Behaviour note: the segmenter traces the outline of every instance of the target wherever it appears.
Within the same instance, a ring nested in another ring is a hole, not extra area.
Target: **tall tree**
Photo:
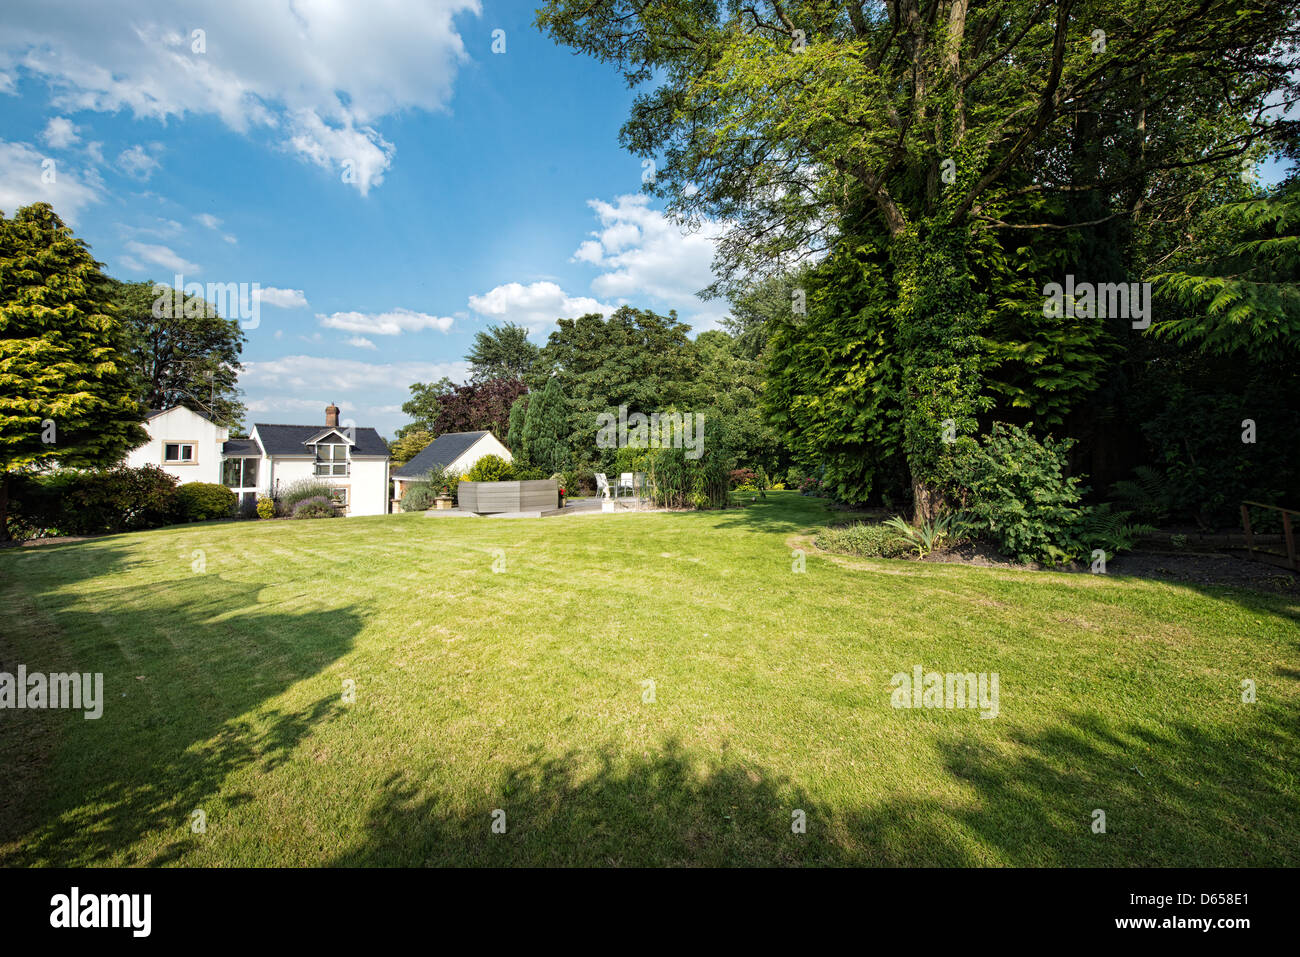
[[[558,377],[569,411],[569,446],[584,462],[599,457],[596,448],[597,415],[626,406],[630,412],[649,413],[684,407],[695,397],[694,383],[699,367],[698,355],[688,335],[689,327],[678,320],[674,311],[665,316],[624,305],[607,318],[593,313],[574,319],[560,319],[541,354],[530,384],[534,392],[544,388],[553,374]]]
[[[396,436],[399,440],[413,432],[433,432],[436,436],[435,427],[440,409],[440,397],[449,394],[454,387],[454,383],[446,376],[433,383],[416,382],[409,387],[412,397],[402,404],[402,411],[413,420],[397,430]]]
[[[239,399],[238,376],[241,370],[239,358],[246,339],[237,320],[220,317],[216,306],[200,298],[180,294],[173,288],[150,282],[123,282],[112,280],[112,294],[127,335],[127,355],[138,384],[141,402],[149,409],[168,409],[180,405],[211,416],[219,425],[238,427],[246,409]]]
[[[7,538],[10,473],[56,461],[63,466],[109,466],[148,437],[141,424],[143,417],[124,352],[125,332],[112,304],[110,285],[85,243],[74,236],[48,204],[40,203],[19,209],[11,220],[0,213],[0,538]]]
[[[539,347],[528,340],[527,328],[508,322],[499,326],[489,326],[487,330],[476,332],[474,342],[466,358],[470,364],[471,381],[482,381],[501,378],[523,379],[531,372],[540,352]]]
[[[510,410],[516,399],[527,390],[520,380],[506,378],[455,386],[438,397],[438,414],[432,430],[435,435],[453,432],[488,430],[503,442],[507,436]]]
[[[528,465],[548,473],[559,472],[569,465],[569,433],[568,412],[558,377],[552,376],[543,388],[532,396],[528,404],[523,427],[524,444],[527,450]]]
[[[1285,111],[1296,102],[1297,11],[1291,0],[1262,0],[1244,7],[1235,0],[1039,0],[869,3],[834,0],[775,0],[721,4],[684,0],[547,0],[537,23],[559,41],[620,66],[630,84],[652,84],[637,97],[622,135],[624,144],[639,155],[661,157],[651,189],[687,220],[709,217],[732,225],[719,251],[720,289],[745,270],[784,272],[842,247],[846,237],[861,237],[882,253],[881,275],[898,374],[901,438],[918,514],[934,512],[934,480],[953,447],[944,441],[950,429],[971,434],[995,399],[986,340],[998,319],[1004,290],[990,279],[991,261],[1059,232],[1115,225],[1177,233],[1227,174],[1295,133]]]
[[[526,393],[517,397],[511,406],[508,419],[508,431],[505,443],[516,462],[525,467],[529,465],[530,457],[525,438],[525,424],[530,395]]]

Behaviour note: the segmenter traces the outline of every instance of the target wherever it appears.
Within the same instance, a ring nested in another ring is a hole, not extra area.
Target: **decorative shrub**
[[[155,466],[145,466],[140,468],[121,467],[107,470],[63,470],[47,474],[16,474],[11,478],[9,532],[15,538],[101,534],[157,527],[175,520],[177,509],[177,479]]]
[[[970,440],[953,458],[945,490],[948,496],[960,502],[971,522],[971,531],[993,541],[1002,552],[1022,562],[1062,563],[1071,559],[1079,548],[1074,534],[1085,513],[1079,502],[1085,490],[1077,477],[1066,477],[1067,455],[1073,440],[1055,441],[1049,436],[1042,443],[1021,427],[995,422],[991,433],[978,444]]]
[[[728,474],[734,465],[735,453],[728,444],[727,433],[717,416],[705,418],[703,434],[698,437],[698,457],[688,457],[691,452],[683,441],[680,448],[669,447],[651,450],[648,478],[655,504],[667,507],[688,507],[697,508],[724,507],[728,504],[729,482]]]
[[[495,455],[485,455],[477,461],[466,476],[466,480],[478,482],[510,481],[515,479],[515,469],[513,464]]]
[[[402,510],[406,512],[423,511],[434,508],[438,493],[432,485],[421,483],[411,485],[405,492],[400,502]]]
[[[181,485],[176,491],[177,512],[182,521],[205,521],[230,517],[234,515],[238,501],[237,494],[225,486],[213,483],[196,483]]]
[[[256,513],[259,518],[264,519],[269,519],[274,517],[275,513],[275,503],[272,498],[265,496],[259,496],[256,505]]]
[[[458,472],[439,467],[434,467],[427,474],[426,481],[436,495],[447,494],[455,501],[457,497],[458,486],[463,476]]]
[[[596,490],[595,471],[585,468],[577,468],[554,474],[550,476],[565,487],[569,496],[593,495]]]
[[[317,496],[301,500],[295,504],[292,517],[297,519],[335,518],[338,514],[330,498],[323,496]]]
[[[872,558],[905,558],[912,552],[912,545],[893,529],[881,524],[854,524],[845,526],[823,529],[814,539],[816,546],[825,550]]]
[[[748,486],[750,488],[758,488],[758,478],[757,474],[754,470],[747,468],[732,469],[729,473],[729,480],[732,487]]]
[[[528,468],[524,469],[516,469],[514,479],[521,481],[527,481],[544,480],[550,477],[541,468]]]
[[[310,498],[324,498],[329,499],[332,489],[318,479],[309,477],[297,480],[289,484],[282,489],[276,499],[280,516],[293,516],[296,505],[300,502]]]

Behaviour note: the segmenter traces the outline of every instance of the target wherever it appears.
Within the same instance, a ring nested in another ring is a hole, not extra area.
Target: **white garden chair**
[[[629,494],[635,495],[635,486],[633,473],[621,473],[615,493],[615,497],[621,491],[626,489]]]

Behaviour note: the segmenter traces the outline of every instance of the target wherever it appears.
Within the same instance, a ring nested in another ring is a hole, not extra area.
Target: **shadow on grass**
[[[502,775],[489,797],[464,803],[440,794],[414,771],[395,772],[371,807],[360,842],[334,859],[337,865],[602,866],[982,866],[1246,866],[1300,863],[1300,850],[1293,841],[1300,819],[1286,763],[1297,742],[1295,716],[1274,711],[1259,714],[1241,738],[1195,726],[1113,725],[1097,715],[1082,714],[994,749],[974,735],[939,743],[935,757],[951,788],[876,777],[859,790],[893,793],[872,806],[828,804],[800,783],[755,766],[728,764],[669,743],[656,755],[604,752],[541,756]],[[806,815],[807,833],[791,831],[796,809]],[[1106,812],[1106,833],[1093,833],[1096,809]],[[505,811],[505,834],[491,831],[496,811]]]
[[[257,764],[269,770],[285,759],[315,724],[332,718],[337,694],[295,711],[259,710],[262,703],[320,671],[347,651],[362,626],[361,614],[351,609],[278,610],[259,602],[260,588],[209,573],[144,584],[114,584],[135,558],[137,550],[101,546],[31,575],[27,596],[17,587],[6,590],[23,623],[2,644],[0,659],[25,663],[30,671],[103,672],[103,715],[87,721],[81,711],[0,711],[0,771],[18,770],[22,793],[11,791],[0,805],[0,863],[77,865],[101,862],[113,851],[132,847],[149,834],[173,832],[176,839],[148,859],[132,855],[122,863],[161,863],[181,852],[196,807],[213,814],[215,795],[229,773]],[[101,579],[92,592],[75,592],[66,587],[74,578]]]

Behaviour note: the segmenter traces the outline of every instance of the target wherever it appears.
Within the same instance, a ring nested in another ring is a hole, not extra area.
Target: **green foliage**
[[[849,525],[826,528],[819,532],[814,540],[817,547],[829,551],[871,558],[905,558],[910,552],[912,547],[906,537],[900,536],[896,530],[883,524],[871,523],[858,523]]]
[[[182,485],[177,489],[176,496],[177,511],[181,521],[205,521],[233,517],[238,503],[238,496],[229,488],[221,484],[196,482]]]
[[[1049,436],[1041,442],[1020,426],[997,423],[980,444],[967,438],[951,466],[945,492],[960,503],[969,519],[970,532],[990,539],[1004,553],[1021,562],[1061,563],[1070,560],[1076,552],[1073,534],[1082,517],[1080,478],[1067,476],[1067,456],[1072,440],[1057,442]]]
[[[525,392],[517,398],[511,406],[509,415],[506,445],[516,462],[523,464],[530,461],[529,449],[525,437],[525,426],[530,394]]]
[[[471,381],[482,381],[501,378],[524,379],[531,371],[539,356],[540,348],[528,340],[527,328],[508,322],[500,326],[489,326],[487,330],[476,332],[474,342],[466,358],[470,365]]]
[[[401,509],[406,512],[415,511],[424,511],[434,508],[439,492],[431,485],[423,483],[416,483],[407,488],[404,492],[400,502]]]
[[[1240,354],[1265,361],[1300,355],[1300,271],[1300,179],[1294,179],[1267,197],[1225,204],[1208,212],[1205,227],[1212,229],[1220,219],[1227,223],[1226,240],[1218,249],[1210,249],[1207,261],[1187,270],[1165,272],[1155,277],[1157,294],[1171,303],[1170,316],[1151,325],[1152,334],[1216,354]]]
[[[666,316],[624,305],[607,318],[593,313],[573,319],[561,318],[543,350],[529,382],[534,394],[544,388],[554,372],[567,408],[567,445],[575,463],[599,462],[608,470],[613,451],[596,447],[597,416],[602,413],[617,414],[620,404],[632,412],[651,412],[689,408],[694,394],[699,359],[687,334],[688,328],[671,312]]]
[[[126,334],[124,357],[136,380],[141,404],[148,409],[167,409],[180,405],[207,415],[223,426],[238,427],[245,413],[237,382],[240,369],[239,358],[246,339],[237,318],[220,316],[217,306],[197,297],[180,294],[171,286],[149,282],[123,282],[112,280],[111,293]]]
[[[446,376],[438,381],[431,383],[416,382],[409,387],[412,395],[402,406],[403,413],[410,417],[412,421],[397,431],[397,439],[401,439],[411,432],[423,431],[435,435],[435,424],[439,417],[441,406],[440,397],[454,389],[454,383]]]
[[[527,464],[535,467],[547,474],[562,469],[569,461],[569,429],[568,412],[558,377],[554,376],[549,378],[540,392],[533,395],[527,407],[523,427],[524,445],[527,450]]]
[[[275,503],[273,499],[269,497],[259,495],[256,504],[256,513],[259,519],[272,519],[275,515]]]
[[[972,523],[964,516],[953,513],[945,513],[932,518],[924,518],[915,525],[910,524],[901,517],[895,516],[885,521],[883,525],[893,531],[915,551],[918,558],[923,558],[935,550],[954,543],[959,540]]]
[[[177,479],[155,466],[138,468],[119,467],[103,470],[60,470],[45,474],[19,473],[13,477],[9,532],[18,539],[64,535],[95,535],[158,527],[174,520],[177,512]]]
[[[463,477],[461,473],[441,467],[433,467],[426,474],[425,480],[431,489],[437,494],[447,494],[455,500],[458,486]]]
[[[1167,479],[1158,468],[1143,465],[1135,468],[1133,479],[1122,480],[1113,484],[1110,490],[1111,498],[1134,517],[1143,522],[1162,523],[1168,520],[1175,505]]]
[[[1134,521],[1131,513],[1123,510],[1114,510],[1108,503],[1086,509],[1073,536],[1076,543],[1075,556],[1086,561],[1094,549],[1101,549],[1109,560],[1118,552],[1132,550],[1140,538],[1155,531],[1151,525]]]
[[[465,481],[480,482],[510,481],[515,479],[515,468],[513,464],[496,455],[486,455],[478,459],[465,477]]]
[[[0,213],[0,535],[5,535],[8,478],[14,471],[56,460],[64,467],[98,467],[110,465],[147,438],[132,376],[122,353],[126,337],[111,302],[108,283],[85,243],[74,237],[48,204],[40,203],[20,209],[11,220]]]
[[[706,418],[698,458],[687,457],[693,453],[682,444],[681,448],[670,447],[651,450],[647,472],[653,501],[662,507],[703,509],[725,507],[729,500],[729,473],[735,463],[735,453],[727,446],[725,429],[714,419]]]
[[[300,501],[293,507],[292,518],[298,519],[338,518],[338,512],[333,503],[328,497],[320,496],[314,496]]]
[[[424,429],[416,428],[402,434],[390,445],[391,467],[395,469],[408,462],[434,441],[435,437],[432,432]]]

